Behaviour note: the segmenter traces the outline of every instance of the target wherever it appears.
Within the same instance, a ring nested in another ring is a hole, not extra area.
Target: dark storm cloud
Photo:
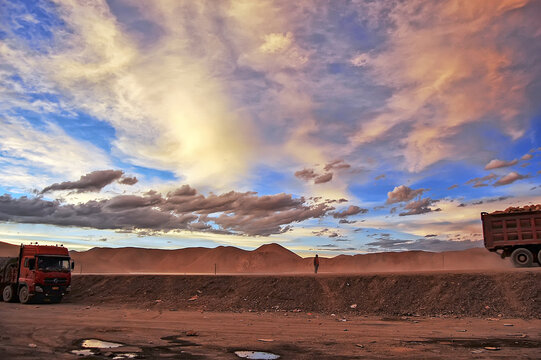
[[[41,194],[51,191],[66,190],[76,190],[77,193],[88,192],[98,192],[103,188],[116,180],[121,184],[132,185],[138,182],[137,177],[123,177],[124,173],[122,170],[98,170],[82,176],[76,181],[68,181],[60,183],[56,183],[46,187],[41,192]]]
[[[387,193],[388,197],[386,204],[390,204],[409,201],[413,199],[417,196],[423,194],[428,189],[418,189],[414,190],[405,185],[401,185],[396,187],[391,191]]]
[[[313,218],[320,218],[333,209],[326,204],[308,205],[304,198],[294,198],[289,194],[282,194],[259,196],[253,192],[229,192],[224,194],[204,196],[191,187],[185,185],[163,196],[155,191],[150,191],[143,195],[120,195],[109,199],[76,204],[63,204],[58,201],[48,201],[39,197],[31,198],[24,197],[16,198],[6,195],[0,197],[0,221],[9,221],[23,223],[38,223],[65,226],[74,226],[107,229],[151,231],[193,230],[246,235],[267,235],[281,233],[291,230],[290,224]]]
[[[431,212],[436,211],[442,211],[439,208],[435,209],[430,208],[431,204],[432,205],[439,200],[433,200],[430,198],[425,198],[421,199],[407,203],[404,208],[404,209],[409,211],[407,211],[399,214],[399,216],[405,216],[422,214]]]
[[[340,212],[336,212],[332,214],[334,218],[343,218],[361,213],[362,214],[368,213],[368,209],[362,208],[359,207],[354,205],[350,205],[348,208]]]

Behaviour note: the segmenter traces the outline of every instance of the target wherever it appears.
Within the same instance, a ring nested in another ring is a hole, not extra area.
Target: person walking
[[[314,270],[316,274],[317,274],[319,266],[319,258],[317,254],[316,253],[314,260]]]

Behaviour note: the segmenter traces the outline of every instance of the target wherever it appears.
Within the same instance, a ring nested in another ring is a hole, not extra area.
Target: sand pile
[[[246,273],[270,273],[274,274],[295,273],[313,273],[312,258],[303,258],[277,244],[267,244],[253,251],[247,251],[233,247],[201,248],[190,248],[175,250],[156,250],[136,248],[96,248],[83,252],[70,252],[76,263],[75,272],[90,273],[133,273],[214,274],[215,270],[219,274]],[[342,255],[330,258],[320,258],[320,272],[349,273],[442,270],[468,270],[491,269],[499,270],[511,268],[509,260],[502,260],[498,255],[481,248],[460,251],[436,253],[419,251],[379,253],[360,255]]]

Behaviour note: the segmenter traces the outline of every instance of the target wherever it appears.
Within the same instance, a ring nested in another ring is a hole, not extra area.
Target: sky
[[[441,251],[483,247],[480,213],[541,202],[541,2],[524,0],[374,1],[128,1],[60,1],[0,0],[0,241],[12,243],[61,243],[72,249],[127,246],[170,249],[199,246],[235,246],[249,250],[273,241],[305,257],[410,250]]]

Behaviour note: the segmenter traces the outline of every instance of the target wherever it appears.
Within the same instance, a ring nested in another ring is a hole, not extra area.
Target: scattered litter
[[[82,342],[81,347],[86,348],[99,348],[104,349],[115,348],[123,346],[123,344],[104,341],[97,339],[87,339]]]
[[[476,350],[471,351],[471,353],[475,354],[479,354],[484,352],[484,350],[480,349]]]
[[[347,332],[348,330],[349,329],[344,329],[343,331]]]
[[[28,346],[32,348],[36,348],[38,346],[36,344],[32,343],[28,344]]]
[[[72,350],[71,353],[72,353],[79,356],[87,356],[94,355],[94,352],[92,350],[88,349],[85,349],[81,350]]]
[[[258,341],[265,342],[271,342],[275,341],[273,339],[263,338],[262,339],[258,339]]]
[[[498,351],[502,349],[499,347],[495,347],[487,346],[483,348],[486,350],[494,351]]]
[[[343,322],[347,322],[347,319],[343,318],[342,319],[338,319],[338,321]]]
[[[411,322],[413,323],[419,323],[419,321],[418,320],[414,320],[414,321]]]
[[[174,308],[170,308],[169,311],[178,311],[178,309]]]
[[[528,335],[520,333],[516,333],[518,334],[506,334],[506,336],[510,336],[515,337],[525,338],[529,336]]]
[[[202,291],[200,290],[195,291],[199,294],[202,294]]]
[[[194,301],[198,299],[198,295],[196,295],[192,296],[192,297],[187,300],[189,301]]]
[[[235,355],[236,355],[241,358],[251,359],[258,360],[270,360],[279,359],[280,357],[279,355],[271,353],[266,352],[252,351],[235,351]]]
[[[456,332],[467,332],[467,330],[465,329],[459,329],[461,330],[456,330]]]
[[[192,330],[188,330],[190,331],[186,331],[186,336],[197,336],[199,335],[196,331]]]
[[[505,323],[507,324],[503,324],[503,326],[507,326],[510,327],[515,325],[513,324]]]
[[[351,307],[350,308],[354,309],[357,308],[357,304],[353,304],[349,306]]]
[[[337,315],[333,313],[329,316],[335,317]]]
[[[302,309],[295,309],[291,311],[297,313],[299,312],[302,312]]]
[[[311,313],[307,313],[307,315],[311,316],[313,314]]]
[[[486,307],[485,305],[485,309],[488,309],[486,310],[490,309],[490,306],[487,305]]]
[[[132,359],[137,357],[137,354],[133,353],[123,353],[119,354],[115,354],[115,357],[114,355],[113,360],[128,359]]]
[[[154,301],[157,303],[159,303],[164,302],[162,300],[158,299]]]
[[[360,344],[356,344],[356,346],[360,348],[364,348],[364,345]]]

